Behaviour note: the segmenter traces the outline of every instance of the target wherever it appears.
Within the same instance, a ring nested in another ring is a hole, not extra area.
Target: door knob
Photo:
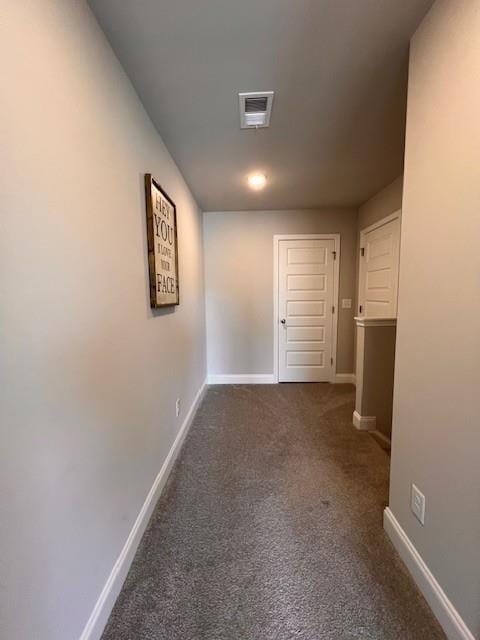
[[[285,318],[283,318],[279,321],[284,325],[286,324],[286,322]]]

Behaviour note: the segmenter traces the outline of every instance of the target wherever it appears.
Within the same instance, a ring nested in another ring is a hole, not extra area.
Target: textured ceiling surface
[[[433,0],[137,0],[130,2],[115,0],[89,0],[91,6],[154,123],[203,210],[283,209],[359,205],[402,172],[409,40]],[[275,97],[270,128],[257,130],[240,130],[237,92],[275,90]],[[262,192],[250,192],[246,186],[246,175],[258,169],[268,176],[268,187]]]

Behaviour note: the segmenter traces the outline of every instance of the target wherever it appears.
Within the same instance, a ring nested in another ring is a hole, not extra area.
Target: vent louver
[[[239,93],[240,119],[241,128],[263,128],[269,126],[271,114],[274,92],[268,91],[266,92],[257,92]]]
[[[245,113],[260,112],[266,112],[267,110],[268,98],[264,96],[257,98],[249,97],[245,98]]]

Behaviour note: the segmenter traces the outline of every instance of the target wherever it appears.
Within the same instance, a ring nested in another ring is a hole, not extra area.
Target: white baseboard
[[[388,437],[376,429],[371,433],[374,434],[376,438],[380,440],[386,445],[391,446],[391,438]]]
[[[359,430],[373,431],[376,430],[376,416],[362,416],[355,410],[353,414],[353,425]]]
[[[165,485],[172,467],[184,441],[206,389],[206,381],[199,390],[168,454],[147,496],[145,501],[125,543],[118,557],[81,635],[79,640],[99,640],[102,634],[119,593],[124,582],[140,541],[156,504]]]
[[[345,384],[347,383],[356,385],[356,377],[355,373],[336,373],[335,375],[334,382],[338,384]]]
[[[475,638],[449,599],[396,519],[389,507],[384,510],[384,528],[396,549],[431,608],[449,640],[475,640]]]
[[[275,382],[273,374],[208,374],[208,384],[275,384]]]
[[[276,382],[273,374],[208,374],[208,384],[275,384]],[[356,377],[354,373],[339,373],[334,375],[334,383],[339,384],[345,383],[354,384],[356,383]]]

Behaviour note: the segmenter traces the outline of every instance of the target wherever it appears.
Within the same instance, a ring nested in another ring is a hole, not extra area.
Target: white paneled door
[[[279,240],[278,253],[278,382],[325,382],[331,380],[334,362],[333,349],[333,317],[337,310],[334,292],[335,284],[335,266],[336,252],[335,239],[302,239],[288,240]]]
[[[396,317],[397,309],[400,236],[400,217],[397,216],[373,228],[367,229],[361,233],[360,246],[359,309],[359,314],[366,317]]]

